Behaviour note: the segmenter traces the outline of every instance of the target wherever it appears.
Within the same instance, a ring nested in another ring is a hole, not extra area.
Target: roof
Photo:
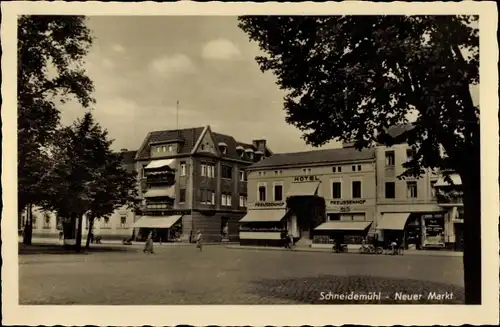
[[[254,169],[270,167],[288,166],[326,163],[349,162],[364,160],[371,160],[375,159],[375,149],[364,149],[360,151],[354,148],[339,148],[335,149],[316,150],[292,153],[281,153],[275,154],[270,157],[256,163],[247,168]]]
[[[150,157],[150,144],[155,143],[177,142],[182,139],[177,155],[190,154],[195,146],[198,140],[202,134],[205,127],[197,127],[195,128],[191,128],[176,130],[155,131],[148,134],[137,155],[137,160],[148,160]],[[244,157],[240,156],[236,148],[239,144],[246,149],[251,148],[255,150],[255,147],[251,144],[236,141],[232,136],[211,132],[215,139],[215,144],[224,143],[227,145],[226,153],[221,157],[238,160],[251,161],[251,159],[245,156]]]

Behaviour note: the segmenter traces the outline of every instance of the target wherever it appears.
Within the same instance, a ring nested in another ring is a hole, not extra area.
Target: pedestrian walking
[[[151,231],[148,236],[147,238],[143,252],[146,253],[154,253],[153,248],[153,232]]]
[[[200,230],[198,230],[196,236],[196,247],[199,248],[200,252],[202,251],[203,247],[203,236]]]

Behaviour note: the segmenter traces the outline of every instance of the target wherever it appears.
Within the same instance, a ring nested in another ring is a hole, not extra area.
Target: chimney
[[[266,145],[266,140],[264,139],[260,139],[258,140],[254,140],[253,139],[252,144],[256,149],[257,150],[265,153]]]

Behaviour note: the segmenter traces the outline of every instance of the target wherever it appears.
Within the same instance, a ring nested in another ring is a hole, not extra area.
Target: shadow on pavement
[[[344,276],[326,275],[317,277],[305,278],[279,279],[263,279],[255,282],[254,292],[260,296],[279,298],[294,301],[305,304],[464,304],[464,288],[454,285],[420,280],[391,278],[368,276]],[[421,295],[420,299],[410,300],[396,299],[396,292],[408,295]],[[358,299],[348,298],[341,299],[332,296],[343,294],[346,298],[350,293],[353,298],[357,293]],[[430,298],[435,294],[447,294],[449,298]],[[380,294],[380,299],[369,295]],[[368,295],[364,298],[360,295]]]
[[[93,246],[91,245],[89,249],[82,248],[81,252],[76,252],[74,248],[62,245],[52,244],[41,244],[25,245],[20,243],[18,247],[18,254],[21,255],[54,254],[52,255],[77,254],[88,254],[92,253],[115,252],[113,253],[122,252],[128,252],[133,251],[138,249],[115,246]]]

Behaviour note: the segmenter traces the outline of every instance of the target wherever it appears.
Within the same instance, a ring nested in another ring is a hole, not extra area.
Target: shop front
[[[156,242],[171,242],[180,241],[182,230],[182,222],[183,214],[173,214],[175,215],[161,216],[143,216],[133,224],[134,230],[138,232],[135,233],[137,241],[144,241],[152,231],[153,234],[153,240]]]
[[[446,244],[445,241],[445,217],[444,213],[431,213],[427,214],[422,214],[422,248],[445,248]]]
[[[240,221],[240,226],[239,237],[241,245],[279,246],[283,245],[284,234],[286,234],[287,228],[286,220],[288,217],[290,212],[284,208],[264,209],[250,209],[247,214]]]
[[[398,243],[408,249],[408,234],[407,225],[409,218],[411,214],[403,212],[404,213],[383,213],[381,218],[378,223],[376,227],[379,232],[382,233],[382,237],[379,239],[383,240],[383,244],[386,248],[392,242]]]
[[[331,247],[336,243],[343,244],[361,244],[363,239],[367,238],[372,222],[370,221],[329,220],[316,227],[314,230],[313,242],[311,246],[316,248]]]

